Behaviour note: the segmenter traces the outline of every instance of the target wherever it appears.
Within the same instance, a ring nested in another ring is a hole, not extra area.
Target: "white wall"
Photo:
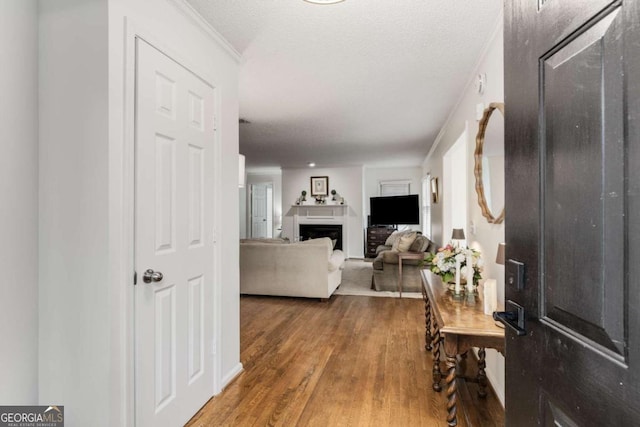
[[[0,70],[0,127],[2,134],[0,141],[0,198],[2,205],[0,212],[0,270],[3,276],[0,285],[0,336],[3,344],[0,354],[0,405],[28,405],[37,404],[38,398],[38,234],[38,113],[37,4],[36,0],[1,0],[0,5],[0,55],[2,62]]]
[[[67,406],[66,419],[70,425],[81,425],[97,419],[105,423],[109,419],[107,404],[101,408],[96,402],[109,402],[110,360],[109,300],[108,177],[108,157],[107,0],[61,0],[40,2],[40,35],[39,92],[40,134],[39,141],[40,177],[39,293],[40,299],[39,322],[39,359],[40,381],[39,399],[41,403],[56,402]]]
[[[132,101],[132,42],[134,34],[141,34],[216,86],[221,114],[217,121],[221,144],[218,178],[223,184],[217,195],[217,250],[220,275],[216,297],[222,310],[215,315],[222,324],[219,344],[218,386],[231,379],[243,366],[239,363],[238,190],[238,88],[236,59],[215,40],[215,34],[204,32],[194,24],[197,19],[175,7],[173,0],[40,0],[40,7],[40,252],[40,403],[54,402],[67,405],[66,417],[69,425],[133,425],[132,253],[132,206],[126,202],[132,197],[131,132],[130,122]]]
[[[294,234],[293,225],[293,212],[292,207],[303,189],[307,191],[307,199],[310,200],[310,176],[329,176],[329,190],[334,189],[345,199],[345,203],[348,207],[348,247],[345,252],[347,257],[354,258],[364,258],[364,229],[365,225],[363,213],[363,184],[364,176],[363,167],[316,168],[292,169],[283,169],[282,174],[283,237],[293,238]]]
[[[464,130],[466,121],[470,124],[467,145],[467,160],[468,181],[467,185],[468,217],[465,232],[469,245],[481,250],[485,264],[483,278],[492,278],[498,281],[499,304],[504,304],[504,267],[495,264],[498,243],[504,242],[504,223],[499,225],[489,224],[482,215],[477,200],[473,170],[474,164],[475,137],[478,129],[478,121],[476,117],[476,104],[483,102],[486,108],[490,102],[502,102],[504,98],[502,15],[493,38],[489,41],[477,68],[472,74],[473,78],[479,73],[487,73],[487,85],[483,95],[478,94],[472,78],[462,93],[458,104],[452,112],[437,139],[430,153],[423,163],[423,174],[431,173],[432,177],[443,177],[443,156]],[[504,358],[493,350],[487,350],[487,374],[502,403],[504,404]],[[448,236],[443,236],[442,226],[443,220],[443,206],[442,199],[449,196],[442,193],[440,203],[432,205],[432,218],[434,241],[441,243],[448,241]],[[476,225],[476,234],[471,233],[471,223]],[[440,191],[444,187],[440,181]],[[505,107],[507,112],[509,108],[508,103]]]
[[[247,173],[247,183],[244,202],[245,210],[244,217],[241,213],[240,219],[244,222],[245,233],[245,237],[249,236],[251,232],[251,214],[250,185],[254,184],[269,183],[273,183],[273,237],[280,237],[282,226],[283,211],[282,196],[282,173],[280,171],[271,173]]]
[[[369,198],[379,196],[379,185],[381,181],[406,180],[411,181],[410,188],[411,194],[419,194],[419,206],[422,206],[422,186],[421,182],[422,176],[422,167],[390,167],[386,168],[382,167],[375,168],[369,167],[365,167],[364,172],[364,200],[363,204],[364,210],[365,226],[366,228],[366,218],[370,213]],[[421,225],[408,225],[410,229],[421,230]],[[420,220],[422,220],[422,214],[420,214]]]

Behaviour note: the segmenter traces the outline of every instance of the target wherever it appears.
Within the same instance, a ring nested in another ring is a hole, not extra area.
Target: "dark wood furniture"
[[[373,226],[367,228],[367,238],[366,253],[366,257],[371,258],[376,258],[376,248],[380,245],[384,245],[386,240],[396,229],[388,227],[377,227]]]
[[[479,347],[478,374],[475,380],[479,384],[479,397],[485,397],[487,381],[485,370],[485,348],[493,348],[504,354],[505,338],[504,329],[497,326],[491,316],[484,314],[482,298],[478,295],[455,297],[442,282],[439,277],[426,270],[421,270],[422,290],[425,308],[425,348],[432,351],[433,359],[432,375],[433,379],[432,389],[438,392],[442,390],[441,383],[442,375],[440,365],[440,356],[441,346],[445,346],[446,364],[447,422],[449,426],[457,426],[457,403],[458,397],[456,379],[456,375],[459,370],[459,361],[464,360],[467,351],[474,347]]]

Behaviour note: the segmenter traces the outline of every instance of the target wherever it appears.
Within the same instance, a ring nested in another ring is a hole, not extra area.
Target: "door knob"
[[[507,309],[512,309],[502,312],[494,312],[493,315],[494,320],[498,321],[511,329],[519,336],[526,335],[524,308],[518,304],[508,299],[507,304]]]
[[[149,269],[145,271],[143,275],[143,279],[144,283],[159,282],[164,279],[163,278],[163,274],[160,272],[156,272],[151,269]]]

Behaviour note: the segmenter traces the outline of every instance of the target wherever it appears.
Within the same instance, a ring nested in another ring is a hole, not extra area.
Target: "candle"
[[[469,292],[473,292],[474,291],[473,280],[473,271],[474,273],[472,261],[472,256],[469,252],[466,257],[466,280],[467,284],[466,284],[468,293]]]
[[[460,270],[461,268],[460,261],[456,259],[456,264],[455,283],[455,293],[457,294],[461,293],[460,276]]]
[[[484,313],[487,315],[491,315],[497,308],[497,287],[496,280],[491,279],[487,279],[484,283],[483,297],[484,307]]]

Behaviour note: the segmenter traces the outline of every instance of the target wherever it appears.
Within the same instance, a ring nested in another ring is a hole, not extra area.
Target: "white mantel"
[[[321,224],[342,225],[342,248],[348,248],[348,205],[344,204],[313,204],[292,205],[294,214],[293,219],[294,242],[300,240],[299,224]]]

